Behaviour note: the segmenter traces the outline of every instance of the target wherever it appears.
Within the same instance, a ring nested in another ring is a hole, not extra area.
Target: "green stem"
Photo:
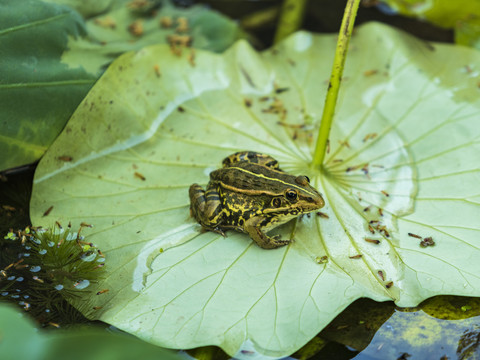
[[[299,29],[302,23],[305,11],[307,0],[284,0],[274,40],[274,43],[277,43],[283,39]]]
[[[332,71],[331,75],[320,126],[311,167],[314,168],[320,168],[323,163],[328,143],[328,139],[333,119],[345,62],[348,49],[348,45],[353,29],[355,19],[359,6],[360,0],[348,0],[345,10],[339,34]]]

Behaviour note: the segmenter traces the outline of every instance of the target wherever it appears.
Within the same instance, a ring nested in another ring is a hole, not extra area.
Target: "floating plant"
[[[38,321],[45,325],[58,326],[58,323],[67,323],[79,321],[84,317],[64,301],[64,295],[73,296],[80,292],[89,291],[89,285],[96,282],[101,276],[104,263],[104,255],[93,244],[88,242],[80,235],[82,227],[92,227],[83,223],[78,231],[72,231],[70,223],[66,228],[57,223],[53,227],[47,229],[30,227],[16,231],[11,230],[0,241],[2,252],[0,259],[0,300],[14,302],[33,315]]]

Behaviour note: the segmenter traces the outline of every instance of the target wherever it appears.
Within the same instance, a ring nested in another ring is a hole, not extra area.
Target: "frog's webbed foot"
[[[259,245],[259,246],[265,249],[272,249],[287,245],[292,241],[290,240],[284,240],[280,239],[280,235],[276,235],[272,237],[271,237],[267,235],[258,228],[255,228],[256,234],[256,236],[251,238]]]
[[[247,221],[245,228],[245,230],[250,236],[261,248],[268,249],[274,249],[289,244],[292,240],[284,240],[280,239],[280,235],[270,236],[263,232],[259,226],[263,218],[252,218]]]
[[[212,229],[211,230],[211,231],[221,235],[224,237],[226,237],[226,235],[224,231],[220,228],[216,227],[218,228]]]

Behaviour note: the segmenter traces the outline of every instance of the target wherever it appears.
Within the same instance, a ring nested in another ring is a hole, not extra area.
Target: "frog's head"
[[[278,217],[276,223],[283,223],[297,216],[317,210],[323,207],[325,204],[323,197],[317,190],[310,185],[309,177],[301,175],[296,177],[292,176],[292,180],[284,188],[282,192],[272,198],[269,205],[265,208],[263,213],[269,217]]]

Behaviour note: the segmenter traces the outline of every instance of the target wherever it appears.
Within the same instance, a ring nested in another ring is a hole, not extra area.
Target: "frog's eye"
[[[279,208],[281,206],[281,202],[280,198],[275,198],[272,200],[272,204],[275,208]]]
[[[310,180],[308,176],[305,176],[306,179],[309,184],[310,182]]]
[[[294,201],[297,200],[298,196],[298,193],[294,190],[290,189],[285,192],[285,194],[286,198],[290,201]]]

